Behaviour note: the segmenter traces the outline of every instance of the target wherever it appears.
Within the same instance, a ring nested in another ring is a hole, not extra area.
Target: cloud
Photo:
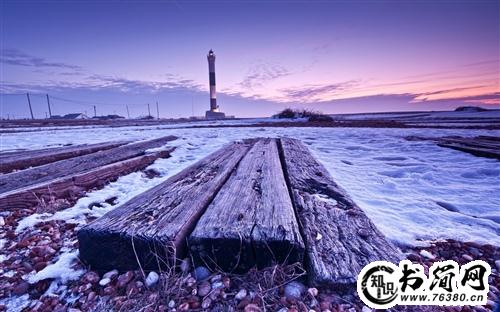
[[[330,96],[340,94],[346,90],[358,85],[358,81],[354,80],[344,82],[328,84],[324,85],[312,85],[301,87],[281,89],[280,92],[282,92],[284,99],[288,101],[315,102],[324,100],[324,96]]]
[[[265,83],[278,78],[290,75],[292,73],[279,64],[274,64],[262,62],[255,64],[251,67],[241,83],[240,82],[240,86],[247,89],[252,89],[263,86]]]
[[[33,67],[38,68],[51,68],[66,69],[79,70],[83,69],[80,66],[58,62],[50,62],[43,58],[29,55],[16,49],[2,49],[0,52],[0,62],[5,64],[17,66]]]

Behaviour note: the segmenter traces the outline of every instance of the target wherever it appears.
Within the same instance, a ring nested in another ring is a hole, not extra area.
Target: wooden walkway
[[[498,159],[496,160],[500,160],[500,137],[484,136],[479,136],[470,138],[458,137],[445,137],[437,139],[437,143],[439,146],[453,149],[465,152],[477,156]]]
[[[278,263],[305,262],[311,285],[327,284],[338,289],[352,289],[361,268],[371,261],[386,260],[396,263],[403,258],[399,250],[390,244],[364,213],[333,180],[327,171],[310,153],[300,141],[292,139],[251,139],[230,144],[180,172],[154,188],[138,196],[79,230],[78,236],[81,259],[93,268],[102,270],[115,269],[126,270],[138,268],[155,270],[172,263],[189,252],[195,262],[213,268],[242,273],[253,267],[263,267]]]
[[[175,139],[172,135],[151,140],[127,144],[127,142],[116,142],[81,146],[81,151],[75,148],[37,151],[27,152],[29,154],[36,155],[38,166],[22,170],[0,175],[0,210],[31,208],[42,202],[47,202],[55,198],[66,198],[79,195],[95,187],[100,187],[111,181],[116,180],[119,176],[145,168],[159,158],[168,157],[173,148],[156,152],[147,152],[148,149],[160,147]],[[1,153],[0,158],[0,167],[6,167],[13,162],[14,153]],[[25,162],[19,161],[16,166],[20,168],[30,167],[33,163],[28,156]]]

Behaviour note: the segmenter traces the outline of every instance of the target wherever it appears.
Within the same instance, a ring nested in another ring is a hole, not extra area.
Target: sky
[[[117,114],[134,117],[148,114],[148,103],[152,115],[156,115],[156,102],[162,118],[202,116],[209,107],[207,52],[212,48],[216,55],[217,98],[221,110],[237,117],[267,117],[286,107],[310,109],[328,113],[441,110],[449,110],[466,104],[500,109],[500,0],[418,1],[281,1],[277,0],[227,1],[49,1],[1,0],[0,5],[0,114],[2,118],[26,118],[30,116],[26,93],[29,92],[35,118],[44,118],[48,112],[46,93],[49,94],[52,114],[82,112],[92,116],[96,107],[97,114]]]

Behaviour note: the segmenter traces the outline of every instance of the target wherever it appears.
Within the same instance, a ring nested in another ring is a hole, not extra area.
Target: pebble
[[[170,300],[168,303],[168,307],[171,309],[175,308],[175,301],[174,300]]]
[[[218,282],[214,282],[212,285],[212,288],[215,289],[220,289],[224,288],[224,283],[220,281],[216,281]]]
[[[241,289],[235,296],[235,298],[236,300],[240,300],[244,299],[247,295],[247,293],[246,289]]]
[[[0,216],[0,226],[4,226],[5,225],[5,221],[3,217],[4,216]]]
[[[420,253],[420,255],[426,258],[431,260],[435,259],[435,256],[433,255],[429,252],[425,250],[421,250]]]
[[[245,312],[260,312],[263,310],[261,309],[256,305],[254,304],[249,304],[245,306],[244,311]]]
[[[200,266],[198,267],[196,267],[194,271],[194,275],[196,279],[198,281],[207,279],[211,274],[211,273],[206,267]]]
[[[119,272],[117,270],[113,270],[108,272],[103,275],[103,278],[107,278],[111,280],[118,276]]]
[[[134,276],[134,273],[131,271],[129,271],[117,277],[117,287],[120,288],[124,287],[131,281]]]
[[[500,271],[500,260],[496,260],[495,263],[495,265],[498,271]]]
[[[466,254],[463,254],[462,257],[464,260],[469,261],[473,261],[473,259],[470,255]]]
[[[179,304],[179,311],[188,311],[189,309],[189,303],[185,302],[186,303],[182,303],[180,306]]]
[[[215,275],[209,280],[213,283],[221,280],[222,277],[221,274],[216,274],[218,275]]]
[[[90,271],[91,272],[87,272],[83,277],[83,280],[86,282],[93,284],[97,283],[99,280],[99,275],[97,273]]]
[[[203,297],[209,294],[211,290],[211,286],[210,283],[206,282],[202,282],[198,287],[198,295],[201,297]]]
[[[209,308],[212,302],[213,301],[209,298],[205,298],[202,303],[202,306],[200,306],[204,309],[205,309]]]
[[[104,278],[99,281],[99,285],[104,287],[104,286],[108,285],[111,281],[111,279],[109,278]]]
[[[300,298],[305,291],[305,286],[301,283],[296,281],[292,281],[285,286],[284,291],[284,295],[289,299],[300,299]]]
[[[14,287],[13,292],[16,295],[21,295],[27,292],[30,286],[30,284],[24,281],[23,281]]]
[[[318,289],[316,288],[309,288],[308,291],[309,295],[313,296],[311,297],[316,297],[318,294]]]
[[[159,276],[156,272],[152,271],[151,271],[146,278],[145,283],[147,287],[152,287],[157,284],[158,280],[159,280]]]

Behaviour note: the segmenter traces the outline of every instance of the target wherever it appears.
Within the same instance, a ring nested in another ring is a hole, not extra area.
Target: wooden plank
[[[189,246],[195,262],[227,271],[244,272],[256,266],[260,268],[269,266],[276,263],[290,263],[301,262],[303,258],[304,246],[282,170],[278,152],[277,144],[275,139],[260,139],[244,157],[233,174],[222,188],[201,218],[189,239]]]
[[[63,160],[29,169],[2,175],[0,175],[0,196],[13,192],[17,189],[22,189],[30,186],[44,183],[64,177],[80,173],[116,162],[139,156],[144,155],[147,149],[159,147],[177,138],[173,136],[167,136],[151,140],[124,145],[111,149],[81,156]]]
[[[476,156],[483,157],[492,158],[500,160],[500,138],[496,137],[482,136],[477,137],[468,138],[460,137],[446,137],[437,139],[437,145],[444,147],[453,149],[472,154]]]
[[[311,155],[306,146],[296,139],[283,138],[281,142],[280,150],[286,175],[306,246],[306,266],[309,276],[309,280],[312,285],[328,285],[340,291],[351,291],[355,288],[357,276],[363,267],[370,262],[378,260],[386,260],[398,264],[399,260],[403,258],[401,252],[390,243],[386,239],[365,214],[352,200],[345,191],[336,184],[326,169]]]
[[[139,264],[142,268],[156,270],[185,252],[186,238],[215,195],[229,177],[231,173],[253,143],[252,140],[228,145],[180,172],[159,185],[145,192],[79,230],[78,235],[80,254],[80,258],[94,269],[106,270],[111,269],[128,270],[137,268]]]
[[[8,173],[14,171],[42,165],[69,158],[76,157],[92,153],[117,147],[129,143],[126,141],[119,141],[117,142],[111,142],[92,144],[87,144],[63,147],[51,148],[36,150],[27,150],[23,151],[0,153],[0,173]]]
[[[7,210],[30,208],[48,203],[55,199],[64,198],[73,199],[78,198],[89,190],[102,187],[108,183],[116,180],[121,176],[143,169],[153,163],[156,159],[169,157],[174,148],[171,148],[166,150],[160,151],[114,163],[84,172],[60,178],[36,185],[32,185],[22,189],[17,189],[12,192],[3,194],[0,198],[0,208]]]

